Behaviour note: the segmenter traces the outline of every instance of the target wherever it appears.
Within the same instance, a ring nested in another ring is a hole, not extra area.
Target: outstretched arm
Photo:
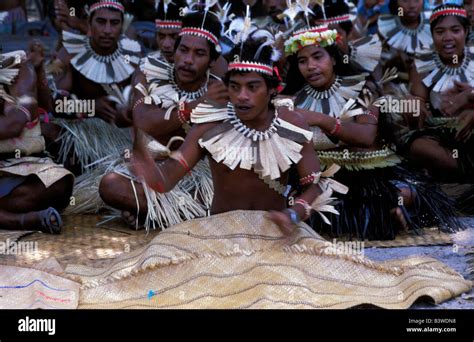
[[[170,191],[199,161],[203,155],[203,152],[199,145],[198,141],[208,125],[195,125],[188,133],[185,140],[179,149],[171,154],[170,158],[158,163],[153,159],[144,142],[144,135],[139,129],[135,128],[135,139],[132,160],[132,169],[136,175],[143,178],[149,187],[158,192],[164,193]]]
[[[294,224],[291,219],[291,211],[295,212],[300,220],[305,220],[309,217],[311,212],[310,205],[322,192],[317,182],[314,183],[312,178],[319,173],[320,169],[319,160],[312,146],[312,141],[303,144],[303,147],[301,151],[302,158],[297,165],[298,174],[301,176],[300,181],[311,180],[306,184],[301,184],[305,187],[303,193],[297,198],[290,200],[291,207],[280,212],[273,211],[268,214],[268,218],[277,224],[285,233],[291,233],[294,229]],[[299,127],[309,130],[309,126],[307,125],[302,117],[297,118],[294,115],[292,124],[298,123]]]

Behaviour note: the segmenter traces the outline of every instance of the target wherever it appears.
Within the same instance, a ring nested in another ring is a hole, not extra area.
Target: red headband
[[[234,70],[250,71],[261,72],[271,76],[273,75],[273,68],[270,66],[254,62],[251,62],[244,61],[240,62],[234,62],[229,64],[228,69],[229,71]]]
[[[188,27],[187,28],[183,28],[180,33],[180,36],[187,34],[191,35],[200,36],[207,39],[215,45],[218,46],[219,42],[216,36],[210,32],[204,29]]]
[[[467,13],[465,9],[449,8],[447,9],[445,9],[434,12],[433,13],[430,18],[430,23],[440,16],[452,15],[467,18]]]
[[[114,8],[118,10],[123,13],[125,12],[125,7],[121,4],[117,2],[111,1],[102,1],[91,5],[90,10],[90,12],[92,12],[101,8]]]
[[[182,22],[180,21],[162,20],[158,20],[158,18],[155,22],[155,24],[156,28],[171,29],[181,29],[182,27]]]

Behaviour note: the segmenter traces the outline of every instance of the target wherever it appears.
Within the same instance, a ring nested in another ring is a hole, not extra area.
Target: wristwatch
[[[299,224],[301,220],[298,214],[295,210],[291,209],[287,209],[288,213],[289,213],[290,219],[292,223],[292,224],[297,225]]]

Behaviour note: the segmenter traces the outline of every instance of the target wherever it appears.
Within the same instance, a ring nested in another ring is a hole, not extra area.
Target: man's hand
[[[469,100],[469,94],[472,88],[463,89],[463,83],[459,83],[460,87],[456,86],[452,88],[446,92],[442,94],[441,99],[441,104],[440,108],[443,115],[451,117],[453,116],[461,110],[468,104]]]
[[[292,234],[296,229],[296,227],[291,221],[289,214],[287,210],[283,210],[285,211],[269,211],[266,215],[265,217],[273,222],[278,225],[278,227],[282,230],[283,234],[288,235]]]
[[[457,120],[460,125],[460,128],[457,133],[455,137],[457,141],[464,142],[465,142],[470,139],[474,126],[474,110],[465,110],[458,116]]]
[[[208,90],[204,97],[203,98],[211,102],[214,102],[221,105],[226,105],[229,101],[229,97],[228,90],[224,83],[220,81],[214,80],[210,80],[208,86]]]
[[[97,99],[96,100],[96,116],[100,118],[106,122],[110,124],[115,123],[118,113],[112,102],[108,100],[106,96],[103,96]]]
[[[63,0],[55,0],[54,2],[56,19],[63,30],[67,29],[68,27],[69,14],[69,10],[66,4]]]
[[[32,40],[28,45],[28,50],[27,57],[29,62],[34,66],[35,70],[37,70],[43,67],[45,59],[44,52],[44,48],[42,44],[37,40]]]
[[[83,33],[87,33],[87,23],[85,20],[81,19],[76,16],[70,16],[70,10],[64,0],[55,0],[55,11],[57,19],[59,22],[62,29],[66,30],[70,28],[79,30]]]
[[[460,81],[454,80],[454,82],[455,86],[459,93],[460,92],[466,91],[470,91],[472,90],[472,86],[468,83],[458,82]]]
[[[152,189],[160,193],[164,192],[164,189],[162,175],[154,160],[146,146],[147,140],[141,130],[137,128],[134,128],[134,139],[133,152],[131,160],[131,167],[133,174],[139,178],[144,179],[145,183]]]

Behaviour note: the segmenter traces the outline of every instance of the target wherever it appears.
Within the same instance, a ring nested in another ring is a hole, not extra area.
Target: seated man
[[[57,210],[64,209],[68,204],[72,190],[73,178],[71,173],[42,155],[45,146],[38,121],[36,93],[36,75],[32,64],[24,62],[26,56],[23,51],[17,51],[0,56],[0,225],[1,229],[19,229],[39,230],[49,233],[59,233],[61,229],[61,218]]]
[[[158,48],[158,50],[150,55],[168,63],[174,63],[175,44],[180,32],[182,25],[182,13],[180,9],[186,6],[182,1],[176,0],[166,5],[165,6],[165,1],[158,1],[157,18],[155,21],[156,29],[156,33],[155,37]]]
[[[209,71],[219,57],[219,42],[221,26],[217,18],[211,11],[207,13],[191,13],[182,18],[182,27],[175,45],[174,64],[168,64],[154,55],[147,57],[141,68],[143,72],[137,72],[134,78],[135,87],[134,91],[133,124],[163,145],[167,145],[169,140],[185,136],[190,127],[189,117],[192,109],[205,100],[228,103],[227,90],[224,84]],[[136,178],[124,164],[117,167],[114,171],[103,178],[99,190],[101,196],[105,203],[122,211],[124,217],[132,227],[137,227],[137,220],[144,221],[147,228],[157,226],[162,229],[186,219],[205,216],[212,200],[212,185],[208,163],[202,160],[191,177],[186,177],[172,192],[165,194],[158,193],[136,182]]]
[[[225,78],[228,85],[230,102],[227,106],[215,107],[207,103],[201,104],[193,111],[191,120],[197,124],[192,127],[180,149],[172,153],[170,158],[159,164],[155,163],[144,147],[139,129],[135,145],[132,164],[138,176],[143,177],[148,186],[160,192],[170,191],[198,162],[204,155],[208,155],[213,178],[214,194],[211,210],[211,215],[234,210],[268,210],[270,218],[284,230],[291,231],[298,222],[309,217],[313,208],[320,210],[321,203],[316,198],[322,193],[318,184],[320,180],[319,163],[311,145],[312,133],[302,117],[292,111],[275,108],[271,102],[279,82],[273,68],[272,51],[273,47],[269,45],[259,48],[269,38],[265,36],[264,40],[251,38],[233,49],[231,56],[238,56],[239,60],[229,64],[229,70]],[[288,173],[290,166],[295,164],[299,174],[311,180],[299,198],[291,201],[292,207],[287,209],[287,193]],[[332,184],[326,180],[325,184]]]
[[[79,174],[87,165],[112,154],[121,154],[131,143],[129,131],[120,129],[116,126],[126,127],[131,125],[131,119],[127,116],[128,106],[127,85],[131,84],[131,77],[138,65],[141,54],[140,44],[123,36],[124,14],[124,6],[118,0],[108,1],[101,0],[96,2],[90,7],[88,36],[63,31],[63,47],[58,54],[61,65],[55,77],[55,85],[52,85],[55,100],[54,107],[57,116],[62,118],[54,120],[54,124],[62,127],[60,136],[48,136],[49,141],[57,141],[60,145],[59,160],[68,167],[74,168]]]

